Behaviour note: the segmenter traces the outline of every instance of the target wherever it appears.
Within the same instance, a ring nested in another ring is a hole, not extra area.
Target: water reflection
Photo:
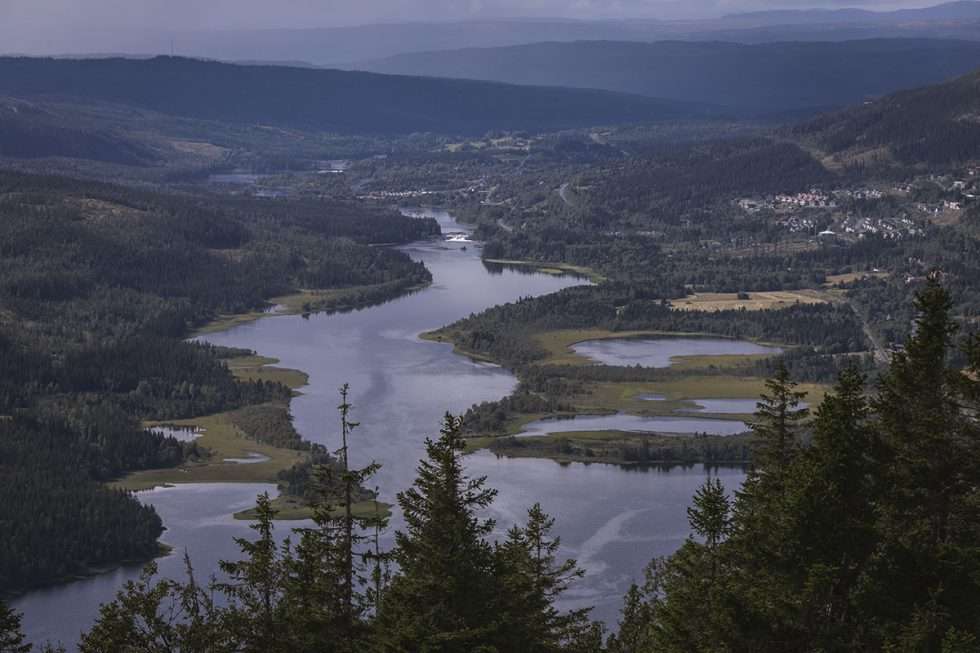
[[[418,335],[497,304],[548,293],[583,283],[580,279],[511,268],[491,272],[481,263],[479,243],[437,241],[417,243],[402,248],[417,260],[423,260],[433,273],[434,283],[424,290],[369,309],[333,315],[271,316],[206,338],[215,344],[252,349],[280,360],[279,365],[307,371],[310,383],[291,404],[297,430],[305,437],[334,449],[339,446],[336,411],[338,386],[350,382],[358,427],[352,443],[352,462],[359,466],[375,460],[384,465],[376,479],[383,500],[393,502],[397,492],[410,486],[427,436],[433,436],[445,411],[462,412],[475,403],[500,398],[511,392],[517,380],[503,368],[457,356],[448,344],[420,340]],[[473,475],[485,475],[500,492],[491,510],[500,533],[523,517],[528,507],[539,501],[556,519],[564,554],[578,557],[589,573],[571,594],[569,605],[596,605],[596,616],[614,624],[625,591],[651,557],[672,552],[687,536],[686,508],[694,491],[708,474],[718,474],[730,489],[739,485],[744,475],[738,470],[708,470],[701,466],[637,472],[610,465],[559,464],[545,460],[499,460],[488,452],[467,458],[467,468]],[[236,556],[233,538],[250,535],[247,526],[230,515],[253,504],[257,493],[272,486],[244,484],[185,486],[157,490],[140,496],[156,507],[168,529],[164,538],[176,550],[160,562],[163,574],[180,576],[182,551],[188,550],[200,578],[216,571],[218,561]],[[25,629],[32,640],[60,639],[69,644],[95,617],[99,603],[110,600],[124,581],[137,576],[137,569],[123,568],[107,574],[27,595],[13,604],[25,614]],[[443,211],[417,211],[438,220],[444,232],[471,233]],[[290,521],[279,526],[281,534],[296,524]],[[401,525],[396,514],[392,527]]]

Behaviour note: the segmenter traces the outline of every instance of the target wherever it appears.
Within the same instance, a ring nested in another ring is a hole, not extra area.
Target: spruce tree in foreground
[[[426,458],[420,462],[413,487],[399,494],[398,499],[406,525],[406,531],[396,533],[396,547],[392,554],[399,569],[386,593],[378,616],[377,631],[381,649],[386,651],[470,653],[491,644],[498,634],[495,610],[497,596],[494,573],[494,551],[486,539],[495,523],[481,518],[476,514],[490,505],[497,492],[485,486],[485,477],[470,478],[465,475],[461,458],[464,447],[459,418],[446,414],[439,439],[426,441]]]
[[[965,352],[972,369],[962,370],[951,365],[957,328],[951,316],[952,301],[936,275],[932,275],[916,299],[917,320],[914,334],[902,352],[896,353],[884,378],[874,407],[880,421],[882,486],[877,530],[881,542],[873,570],[875,583],[867,599],[884,646],[937,652],[969,636],[980,635],[977,607],[980,603],[980,434],[976,414],[978,387],[974,342],[965,344]]]
[[[917,295],[915,332],[882,376],[877,397],[869,399],[862,376],[852,368],[843,372],[833,391],[827,394],[810,424],[800,422],[799,394],[783,371],[771,382],[757,417],[760,454],[742,492],[737,494],[730,538],[715,546],[716,556],[706,556],[712,527],[713,488],[701,488],[691,514],[692,527],[705,544],[690,540],[668,559],[651,562],[645,587],[630,590],[619,636],[610,641],[610,651],[638,653],[769,651],[863,651],[961,653],[980,651],[980,431],[977,420],[980,395],[980,338],[973,336],[958,355],[949,295],[934,275]],[[804,429],[812,436],[805,446],[799,432]]]
[[[101,606],[98,619],[90,631],[84,634],[79,645],[80,653],[230,653],[242,650],[228,634],[222,616],[211,598],[211,592],[197,585],[188,558],[184,555],[188,581],[181,583],[167,579],[152,582],[158,570],[155,563],[147,564],[138,580],[127,582],[113,601]]]
[[[496,581],[500,585],[499,604],[501,627],[500,650],[524,651],[528,653],[546,653],[562,651],[592,651],[601,647],[602,634],[588,618],[588,608],[564,613],[558,610],[555,603],[570,584],[584,575],[574,559],[558,562],[560,539],[551,535],[555,520],[547,515],[538,503],[528,511],[528,521],[524,527],[514,526],[508,532],[506,540],[498,546]]]
[[[291,650],[288,639],[290,615],[284,596],[285,582],[284,555],[274,537],[274,512],[268,494],[264,493],[257,498],[255,522],[249,527],[258,534],[257,539],[235,538],[243,557],[236,561],[221,561],[220,568],[229,579],[216,586],[230,601],[224,616],[225,624],[232,639],[240,644],[244,651],[267,651],[274,652]],[[283,551],[288,551],[288,542],[283,545]]]
[[[25,642],[25,637],[21,629],[21,616],[0,599],[0,653],[29,653],[31,649],[31,645]]]

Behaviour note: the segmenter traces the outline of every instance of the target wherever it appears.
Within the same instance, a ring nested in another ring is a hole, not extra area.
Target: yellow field
[[[779,291],[751,292],[748,299],[739,299],[737,293],[699,293],[681,299],[671,300],[672,307],[676,310],[706,311],[710,312],[735,309],[758,310],[781,308],[797,304],[815,304],[826,303],[832,299],[825,293],[821,291],[804,289],[795,291]]]
[[[827,276],[824,285],[828,287],[849,283],[864,278],[886,278],[890,274],[886,272],[852,272],[843,274]]]

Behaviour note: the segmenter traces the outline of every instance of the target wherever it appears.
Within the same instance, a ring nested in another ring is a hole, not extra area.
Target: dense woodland
[[[102,484],[129,471],[170,466],[207,453],[143,429],[140,421],[189,418],[237,408],[235,423],[245,433],[274,445],[309,450],[292,428],[284,404],[291,392],[277,383],[237,381],[222,362],[227,352],[183,340],[192,328],[217,315],[264,308],[267,298],[305,288],[372,288],[345,296],[343,308],[385,299],[430,280],[428,270],[397,251],[367,246],[370,242],[407,242],[439,232],[434,221],[406,219],[396,213],[341,204],[275,206],[266,202],[153,192],[63,178],[1,173],[0,178],[0,366],[0,494],[0,520],[5,532],[0,553],[0,587],[4,592],[81,573],[94,566],[153,555],[162,526],[155,513],[122,492],[106,490]]]
[[[860,103],[868,97],[939,82],[974,70],[980,60],[980,51],[975,42],[946,39],[866,39],[842,42],[834,38],[805,39],[779,38],[777,43],[753,43],[751,39],[726,42],[714,35],[708,40],[693,43],[679,40],[644,42],[601,40],[550,41],[503,47],[472,47],[448,51],[423,49],[359,65],[362,69],[387,73],[600,89],[720,106],[730,115],[786,115]],[[780,34],[788,27],[780,24]]]
[[[845,154],[849,151],[878,151],[871,163],[887,167],[892,165],[907,166],[923,165],[943,166],[974,159],[980,142],[980,129],[975,121],[962,119],[977,110],[976,82],[978,76],[975,72],[939,85],[902,92],[873,103],[820,117],[794,128],[797,134],[810,138],[832,152]]]
[[[698,108],[688,103],[599,91],[542,87],[527,87],[486,82],[379,75],[361,72],[276,66],[240,65],[171,57],[138,60],[117,58],[84,60],[16,58],[0,58],[0,92],[15,96],[72,96],[83,100],[123,104],[178,116],[231,123],[254,124],[346,134],[408,134],[425,131],[455,134],[482,134],[491,129],[530,129],[543,131],[608,123],[645,122],[683,118]],[[56,132],[51,138],[64,137],[63,132]]]
[[[502,540],[490,541],[493,523],[480,516],[496,495],[483,479],[464,475],[462,421],[447,415],[440,437],[429,442],[413,486],[397,496],[406,521],[391,551],[380,550],[375,534],[383,526],[331,511],[328,500],[320,500],[313,526],[296,530],[290,542],[277,544],[268,496],[260,499],[254,537],[238,540],[243,559],[223,564],[223,577],[204,585],[195,580],[190,559],[186,581],[155,580],[152,564],[140,581],[128,583],[81,641],[81,651],[445,651],[540,651],[660,653],[666,651],[805,651],[872,650],[969,653],[980,643],[977,494],[980,483],[980,430],[968,409],[977,409],[980,342],[975,336],[958,339],[949,295],[934,276],[916,297],[917,330],[872,389],[856,369],[846,370],[812,416],[800,404],[805,398],[783,368],[769,381],[753,426],[753,464],[746,484],[735,492],[710,477],[697,492],[688,511],[691,535],[677,553],[651,561],[644,585],[634,585],[626,595],[619,629],[607,638],[585,611],[562,611],[555,604],[580,572],[574,560],[560,561],[552,521],[538,504]],[[1,609],[0,640],[12,651],[30,650],[19,633],[17,614]],[[372,468],[344,471],[339,478],[348,488],[371,477]],[[965,357],[965,367],[950,366],[956,349]],[[331,474],[320,472],[316,484],[329,483]]]

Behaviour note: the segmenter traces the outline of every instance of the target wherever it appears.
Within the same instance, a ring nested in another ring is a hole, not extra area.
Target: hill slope
[[[61,96],[118,103],[191,118],[347,133],[406,133],[427,131],[447,133],[480,133],[495,129],[550,130],[601,124],[679,119],[699,114],[699,109],[682,103],[600,92],[552,88],[531,88],[494,83],[414,78],[332,70],[318,70],[269,66],[243,66],[167,57],[144,60],[113,59],[75,60],[0,58],[0,92],[18,96]]]
[[[796,134],[845,161],[863,161],[867,163],[948,164],[980,158],[980,70],[941,84],[894,94],[875,102],[819,117],[796,128]]]
[[[841,106],[873,96],[941,81],[980,67],[980,43],[966,41],[885,39],[834,43],[777,43],[754,45],[718,42],[668,42],[646,43],[595,41],[568,43],[543,43],[512,47],[409,54],[364,64],[358,67],[379,72],[490,80],[523,84],[542,84],[599,89],[719,105],[766,113]]]

